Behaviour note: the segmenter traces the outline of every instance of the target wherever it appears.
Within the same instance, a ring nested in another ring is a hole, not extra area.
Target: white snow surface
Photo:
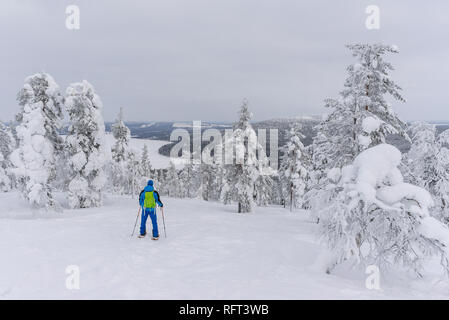
[[[397,172],[402,156],[399,150],[393,146],[388,144],[381,144],[364,151],[355,158],[353,165],[347,166],[343,168],[343,182],[349,182],[356,176],[356,189],[360,192],[364,194],[366,198],[374,201],[376,194],[376,188],[387,179],[393,180],[397,180],[398,175]],[[393,181],[394,183],[398,183],[400,181]]]
[[[383,122],[379,119],[374,117],[365,117],[367,118],[363,119],[362,126],[363,130],[367,133],[371,133],[378,130],[382,123]]]
[[[391,186],[385,186],[377,191],[377,197],[381,200],[391,205],[398,202],[402,199],[412,199],[417,201],[421,205],[426,208],[432,207],[434,206],[434,202],[430,194],[425,190],[420,187],[411,184],[405,183],[401,183]]]
[[[387,274],[381,274],[380,290],[370,290],[365,287],[366,275],[363,270],[340,266],[330,275],[323,272],[323,265],[328,258],[328,253],[317,241],[315,234],[316,224],[309,219],[307,211],[290,212],[280,207],[257,208],[254,214],[236,214],[236,205],[226,206],[219,203],[163,197],[168,237],[164,239],[160,213],[158,212],[162,238],[158,241],[130,237],[138,209],[136,199],[123,196],[107,196],[104,207],[87,209],[65,210],[63,214],[43,214],[35,217],[17,193],[0,193],[0,250],[1,254],[0,275],[0,299],[175,299],[405,299],[449,299],[449,284],[435,262],[422,279],[394,270]],[[78,265],[80,270],[80,290],[66,289],[66,268],[70,265]]]

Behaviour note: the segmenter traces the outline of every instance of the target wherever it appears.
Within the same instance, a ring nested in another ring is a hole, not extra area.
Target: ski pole
[[[167,238],[166,228],[165,224],[164,211],[162,206],[161,209],[162,215],[164,230],[165,238]]]
[[[141,208],[139,207],[138,215],[137,215],[133,231],[131,235],[131,237],[133,237],[137,223],[138,219],[140,214]]]

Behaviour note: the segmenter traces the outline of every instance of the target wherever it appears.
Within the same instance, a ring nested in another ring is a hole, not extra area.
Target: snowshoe
[[[150,239],[154,240],[158,240],[160,238],[158,237],[153,237]]]
[[[144,238],[146,235],[146,233],[142,235],[141,234],[137,237],[139,238]]]

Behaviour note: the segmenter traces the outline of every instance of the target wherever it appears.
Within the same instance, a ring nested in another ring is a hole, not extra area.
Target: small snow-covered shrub
[[[375,264],[383,268],[395,263],[401,263],[419,273],[425,257],[434,254],[439,254],[444,268],[448,271],[448,266],[449,229],[442,223],[429,215],[429,208],[434,205],[431,195],[424,189],[414,185],[403,182],[403,178],[398,168],[401,162],[402,155],[398,149],[388,144],[381,144],[364,151],[356,157],[353,163],[343,168],[339,180],[330,186],[334,191],[331,199],[328,204],[320,213],[320,225],[323,237],[336,255],[336,263],[353,258],[357,263]]]

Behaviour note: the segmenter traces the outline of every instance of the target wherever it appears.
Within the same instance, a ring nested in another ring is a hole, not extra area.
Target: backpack
[[[145,192],[144,199],[144,208],[155,208],[156,204],[153,191],[148,191],[150,192]]]

